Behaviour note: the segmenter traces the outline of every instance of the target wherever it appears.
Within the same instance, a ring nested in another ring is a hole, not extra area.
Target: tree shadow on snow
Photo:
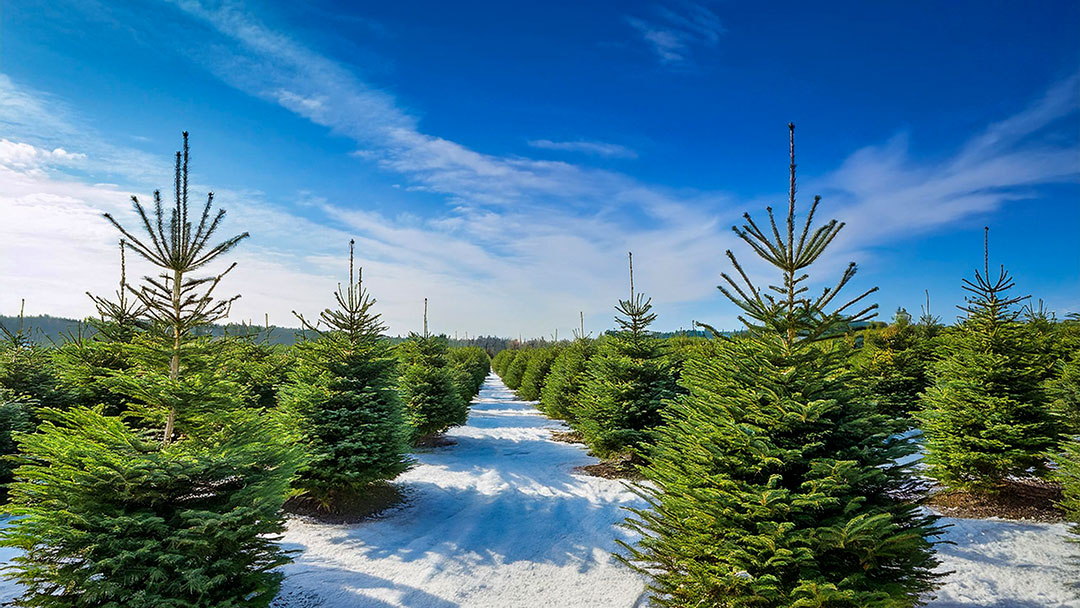
[[[286,567],[286,578],[281,591],[269,608],[314,608],[347,606],[351,608],[460,608],[459,604],[436,596],[420,589],[357,571],[300,559],[296,564]],[[392,601],[386,601],[366,594],[370,592],[377,593],[381,590],[389,591],[394,597]],[[286,549],[303,549],[303,545],[285,544]]]

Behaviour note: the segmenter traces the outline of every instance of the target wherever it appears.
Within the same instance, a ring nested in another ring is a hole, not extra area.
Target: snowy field
[[[490,376],[471,410],[468,424],[448,433],[458,444],[417,453],[418,466],[398,478],[408,497],[407,503],[375,520],[355,525],[328,525],[292,518],[284,540],[285,547],[301,551],[284,571],[286,578],[274,608],[558,608],[642,608],[645,581],[611,558],[615,538],[630,538],[618,525],[625,515],[621,507],[642,503],[619,482],[575,474],[574,467],[595,462],[581,446],[552,442],[548,429],[563,427],[543,417],[529,402],[518,401],[496,376]],[[953,571],[931,605],[935,608],[1080,608],[1080,601],[1066,585],[1080,578],[1069,557],[1079,549],[1068,542],[1065,525],[949,518],[943,521],[952,525],[944,538],[957,544],[939,546],[944,571]],[[11,582],[0,585],[0,601],[10,601],[18,591]],[[12,552],[0,553],[0,560],[10,560]]]

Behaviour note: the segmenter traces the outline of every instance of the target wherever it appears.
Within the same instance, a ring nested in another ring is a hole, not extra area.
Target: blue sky
[[[655,299],[659,330],[687,327],[693,318],[732,328],[736,309],[715,290],[730,247],[762,282],[774,278],[729,231],[745,210],[761,217],[765,205],[783,206],[787,193],[787,121],[796,122],[801,200],[822,194],[821,214],[849,224],[813,276],[828,284],[850,259],[861,265],[851,292],[874,285],[885,318],[899,305],[917,313],[928,288],[934,312],[951,321],[962,298],[960,283],[981,261],[982,226],[991,226],[991,261],[1007,264],[1021,290],[1061,313],[1080,310],[1080,5],[1074,2],[1018,3],[830,3],[642,2],[449,3],[435,2],[182,2],[23,1],[0,4],[0,310],[11,312],[25,296],[29,311],[79,316],[93,312],[84,291],[109,292],[116,279],[115,233],[98,215],[108,210],[129,218],[127,197],[171,188],[170,159],[184,129],[191,132],[196,191],[213,190],[230,215],[225,229],[252,232],[226,285],[242,295],[233,317],[293,324],[291,309],[311,314],[327,304],[345,269],[348,238],[356,238],[366,280],[394,334],[419,329],[423,297],[430,297],[432,328],[452,334],[568,335],[582,309],[592,332],[611,326],[612,304],[626,292],[625,251],[634,250],[638,286]]]

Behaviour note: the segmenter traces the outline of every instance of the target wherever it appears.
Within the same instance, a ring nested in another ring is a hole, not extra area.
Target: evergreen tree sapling
[[[939,532],[933,517],[920,513],[916,504],[898,497],[910,486],[910,471],[894,462],[917,448],[895,435],[903,427],[874,411],[873,404],[862,396],[847,365],[848,350],[842,338],[830,338],[838,328],[873,316],[874,305],[849,313],[874,288],[829,312],[830,303],[856,272],[852,263],[836,285],[815,298],[807,295],[806,273],[843,226],[834,220],[811,231],[817,197],[800,233],[796,235],[793,127],[792,133],[791,181],[786,234],[782,234],[769,208],[771,239],[746,214],[746,225],[734,231],[761,257],[782,272],[782,283],[765,291],[754,286],[731,252],[726,252],[742,283],[725,274],[721,291],[741,308],[748,333],[726,339],[715,332],[715,356],[689,358],[681,380],[688,393],[672,403],[658,444],[643,472],[649,483],[637,488],[652,508],[636,510],[626,525],[642,535],[636,546],[626,545],[628,563],[651,578],[654,601],[659,606],[889,608],[920,605],[920,596],[934,587],[936,563],[929,538]]]
[[[520,387],[521,381],[527,368],[533,349],[529,348],[523,348],[511,352],[511,357],[506,365],[506,370],[502,378],[506,386],[512,390],[516,390]]]
[[[336,499],[357,494],[374,482],[392,479],[408,468],[409,430],[405,421],[404,408],[397,390],[398,363],[388,343],[380,337],[385,328],[373,307],[376,302],[362,286],[362,269],[354,273],[354,242],[350,241],[349,280],[347,288],[339,287],[335,294],[336,308],[322,310],[319,323],[313,324],[297,314],[304,328],[317,334],[317,339],[302,342],[295,347],[294,365],[280,394],[281,408],[294,422],[310,458],[294,484],[325,507],[331,507]]]
[[[585,337],[579,337],[561,351],[553,363],[542,390],[541,399],[541,406],[545,414],[551,417],[568,421],[573,427],[576,423],[581,396],[587,380],[587,364],[596,352],[596,341]]]
[[[560,349],[554,346],[546,346],[533,349],[533,353],[527,364],[517,391],[518,396],[523,400],[535,401],[540,399],[541,393],[552,365]]]
[[[282,503],[302,454],[278,419],[244,406],[244,390],[205,359],[213,353],[212,342],[192,337],[194,329],[223,317],[231,300],[215,300],[212,293],[224,275],[195,279],[190,274],[237,245],[246,233],[209,246],[225,212],[211,216],[212,195],[195,226],[188,219],[188,149],[186,132],[176,160],[175,204],[167,218],[157,191],[152,216],[134,196],[133,205],[147,233],[142,241],[107,216],[126,238],[126,245],[162,270],[162,274],[128,290],[145,306],[147,319],[162,329],[134,339],[132,369],[116,374],[117,387],[140,406],[115,417],[89,407],[41,410],[43,422],[35,433],[17,436],[22,451],[8,509],[15,517],[2,533],[2,545],[22,550],[9,573],[24,589],[19,605],[50,607],[86,605],[136,608],[166,606],[193,608],[267,606],[276,594],[282,577],[275,569],[288,559],[274,539],[283,529]],[[137,416],[142,426],[127,423]]]
[[[927,390],[919,416],[926,439],[928,473],[950,489],[994,491],[1009,476],[1042,475],[1046,470],[1046,455],[1059,441],[1059,429],[1051,412],[1042,384],[1051,368],[1051,361],[1037,338],[1010,308],[1024,298],[1006,296],[1014,283],[1002,265],[996,279],[989,278],[988,244],[985,248],[983,272],[976,271],[974,281],[964,280],[963,286],[971,294],[962,308],[968,315],[941,345],[940,358],[933,366],[933,385]]]
[[[412,333],[407,340],[398,346],[398,353],[402,363],[402,368],[399,386],[405,406],[406,418],[413,431],[412,436],[414,441],[420,441],[444,432],[451,427],[465,423],[468,413],[468,403],[463,399],[455,382],[454,374],[448,363],[448,340],[442,336],[433,336],[427,333],[426,303],[425,299],[425,332],[421,335]]]
[[[651,300],[634,290],[632,256],[630,260],[630,276],[631,294],[628,300],[620,300],[616,309],[620,314],[615,320],[621,330],[602,341],[595,356],[588,361],[588,378],[582,395],[578,424],[587,444],[598,456],[606,457],[621,453],[640,456],[643,449],[652,442],[655,429],[661,424],[664,402],[675,395],[674,376],[662,342],[647,329],[657,316],[651,312]]]
[[[892,323],[881,329],[866,332],[862,350],[859,356],[859,372],[866,385],[866,389],[874,398],[881,414],[906,420],[918,406],[920,395],[929,384],[928,369],[933,357],[933,339],[936,328],[934,324],[913,323],[911,316],[902,308],[897,311]]]

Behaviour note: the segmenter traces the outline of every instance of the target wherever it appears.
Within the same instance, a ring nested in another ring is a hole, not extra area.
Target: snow
[[[518,401],[496,376],[490,376],[472,406],[468,424],[447,433],[458,444],[417,454],[418,466],[397,478],[409,497],[406,505],[378,520],[350,526],[320,524],[292,518],[283,542],[288,548],[304,550],[294,563],[284,568],[286,578],[275,608],[409,607],[418,608],[545,606],[549,607],[630,608],[643,596],[646,581],[612,558],[616,538],[633,539],[619,524],[626,516],[623,506],[643,506],[643,502],[620,482],[573,473],[575,467],[597,462],[580,446],[551,441],[549,429],[565,427],[542,416],[531,402]]]
[[[330,525],[292,517],[282,545],[297,552],[294,563],[284,567],[285,581],[273,608],[513,608],[517,607],[628,608],[644,606],[645,580],[612,558],[616,539],[634,540],[618,523],[627,515],[622,506],[641,506],[641,501],[620,482],[576,474],[575,467],[596,462],[581,446],[551,441],[549,429],[564,427],[543,417],[530,402],[518,401],[496,376],[490,376],[473,404],[468,424],[448,433],[458,444],[416,453],[418,466],[396,479],[409,497],[404,505],[376,519],[354,525]],[[930,608],[1080,608],[1080,601],[1068,585],[1080,577],[1072,556],[1080,554],[1080,546],[1069,542],[1065,524],[946,518],[941,522],[951,525],[940,540],[955,542],[938,546],[942,572],[951,572]],[[0,605],[16,597],[19,588],[9,580],[0,584]],[[7,563],[15,552],[0,548],[0,563]]]
[[[941,523],[951,525],[941,539],[955,543],[938,545],[938,553],[942,563],[940,570],[944,572],[952,571],[944,586],[936,592],[936,599],[928,604],[931,608],[1080,608],[1080,589],[1070,588],[1070,584],[1080,583],[1080,567],[1075,560],[1080,553],[1080,546],[1068,540],[1069,535],[1065,524],[1010,521],[995,518],[985,519],[942,518]]]

